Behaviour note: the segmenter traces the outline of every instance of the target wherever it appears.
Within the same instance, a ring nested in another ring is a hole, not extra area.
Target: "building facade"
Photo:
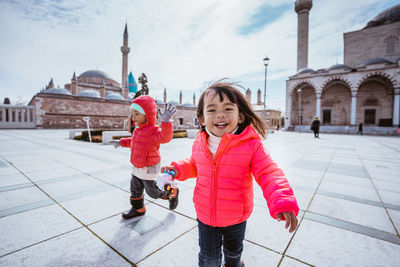
[[[299,17],[298,24],[299,31],[298,36],[298,72],[286,81],[286,110],[285,125],[298,131],[308,130],[315,117],[319,118],[322,126],[320,131],[335,132],[357,132],[357,125],[363,123],[365,132],[394,134],[399,124],[400,100],[400,4],[386,10],[376,16],[362,29],[357,31],[344,33],[344,63],[335,65],[325,68],[315,70],[307,66],[307,60],[301,55],[303,50],[308,48],[308,24],[308,15],[312,7],[312,0],[297,0],[294,5]]]

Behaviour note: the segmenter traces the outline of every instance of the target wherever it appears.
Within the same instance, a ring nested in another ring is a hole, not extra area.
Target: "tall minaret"
[[[297,59],[297,71],[304,68],[308,68],[308,43],[309,21],[309,12],[312,7],[312,0],[296,0],[295,5],[295,10],[298,15],[298,36]]]
[[[123,38],[123,46],[121,47],[122,57],[122,78],[121,82],[122,94],[123,96],[127,94],[124,92],[125,88],[126,83],[127,85],[128,79],[127,81],[128,75],[128,53],[130,52],[130,48],[128,46],[128,37],[127,24],[126,22]]]

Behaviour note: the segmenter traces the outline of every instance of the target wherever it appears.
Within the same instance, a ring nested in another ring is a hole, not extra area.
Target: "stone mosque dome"
[[[393,62],[389,60],[382,58],[371,58],[369,59],[360,65],[360,66],[364,66],[369,65],[385,63],[389,64],[393,64]]]
[[[77,77],[97,77],[107,79],[113,80],[110,75],[102,71],[98,70],[89,70],[84,72],[80,75]]]
[[[316,71],[311,68],[302,68],[304,69],[300,69],[297,73],[297,74],[312,73],[316,73]]]
[[[336,64],[331,66],[327,69],[329,70],[340,69],[351,69],[351,67],[347,65],[343,64]]]
[[[110,93],[106,95],[106,99],[119,100],[124,100],[123,96],[121,94],[115,93]]]
[[[90,89],[88,90],[84,90],[77,94],[79,95],[76,96],[85,97],[100,98],[100,96],[99,92],[98,92],[94,90]]]
[[[369,28],[373,27],[392,23],[400,21],[400,3],[396,5],[387,9],[376,16],[371,20],[368,22],[365,28]]]
[[[42,93],[55,94],[72,95],[69,91],[64,88],[57,87],[57,88],[54,87],[52,88],[47,89]]]

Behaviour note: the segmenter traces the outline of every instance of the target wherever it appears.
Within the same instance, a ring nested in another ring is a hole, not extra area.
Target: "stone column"
[[[350,123],[352,126],[356,125],[356,107],[357,107],[356,103],[357,97],[356,99],[357,95],[357,91],[351,91],[352,98],[351,103],[351,114]]]
[[[320,118],[318,119],[321,120],[320,114],[321,106],[321,94],[322,93],[318,92],[316,94],[316,117]]]
[[[395,88],[394,91],[394,97],[393,114],[393,126],[398,127],[399,125],[399,115],[400,109],[400,88]]]
[[[304,68],[308,68],[308,43],[309,21],[309,12],[312,7],[312,0],[297,0],[295,3],[295,10],[298,15],[298,35],[297,58],[297,71]]]

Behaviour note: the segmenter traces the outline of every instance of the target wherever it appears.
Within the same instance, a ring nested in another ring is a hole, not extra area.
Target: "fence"
[[[0,105],[0,129],[21,128],[36,128],[35,107],[33,106],[9,105]]]

